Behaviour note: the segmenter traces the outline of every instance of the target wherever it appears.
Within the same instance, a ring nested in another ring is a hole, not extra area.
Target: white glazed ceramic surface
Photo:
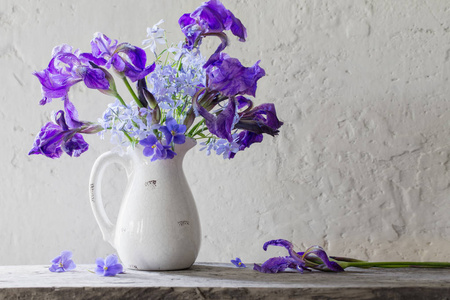
[[[89,190],[92,209],[105,239],[117,250],[119,256],[125,267],[132,269],[147,270],[173,270],[189,268],[194,262],[200,249],[201,237],[200,223],[194,199],[182,168],[183,158],[186,152],[195,145],[195,140],[187,139],[185,144],[175,146],[177,154],[173,159],[161,160],[150,162],[149,158],[143,156],[141,147],[131,148],[122,156],[112,152],[105,153],[96,160],[91,173]],[[124,166],[128,176],[128,183],[121,206],[116,224],[112,223],[105,212],[101,195],[101,187],[102,177],[107,167],[115,162]]]

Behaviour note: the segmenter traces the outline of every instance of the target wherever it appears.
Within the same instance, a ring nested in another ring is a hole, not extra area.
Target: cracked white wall
[[[300,250],[313,244],[323,245],[331,254],[374,260],[450,260],[450,188],[449,157],[450,151],[449,102],[450,3],[446,1],[349,1],[229,0],[223,2],[248,28],[248,42],[240,43],[233,38],[227,52],[249,66],[259,60],[268,75],[259,81],[256,103],[275,102],[279,116],[285,124],[277,138],[266,137],[264,142],[238,154],[234,160],[225,161],[220,157],[208,157],[197,148],[186,155],[185,170],[197,202],[202,224],[203,240],[199,261],[228,261],[237,256],[248,262],[260,262],[271,256],[285,254],[282,249],[262,250],[262,244],[269,239],[285,238],[294,242]],[[48,63],[53,46],[64,43],[88,52],[92,33],[100,31],[113,38],[139,45],[146,35],[146,28],[164,18],[169,40],[177,43],[182,37],[177,25],[179,16],[196,8],[201,1],[61,1],[24,1],[2,0],[0,6],[0,63],[1,100],[0,117],[2,143],[0,159],[2,170],[0,177],[0,264],[46,264],[63,249],[73,250],[77,263],[91,263],[98,257],[115,251],[102,240],[89,206],[87,185],[90,169],[97,156],[110,149],[109,143],[94,136],[86,137],[92,148],[79,158],[64,157],[58,160],[27,156],[35,135],[47,120],[50,112],[61,108],[61,103],[56,101],[44,107],[39,106],[40,86],[32,71],[43,69]],[[70,96],[79,111],[81,119],[95,121],[111,99],[79,85],[72,89]],[[109,199],[107,208],[112,215],[117,210],[123,174],[114,168],[106,181],[115,183],[104,195]],[[216,41],[205,41],[205,49],[214,49]]]

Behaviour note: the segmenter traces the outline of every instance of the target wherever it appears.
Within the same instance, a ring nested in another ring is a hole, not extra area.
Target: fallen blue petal
[[[62,251],[61,254],[52,260],[52,266],[48,269],[52,272],[58,272],[58,273],[67,271],[72,270],[76,268],[76,266],[72,259],[72,252],[70,251]]]
[[[246,268],[246,265],[243,263],[242,263],[241,259],[237,257],[235,260],[231,260],[231,264],[232,263],[237,267],[242,268]]]

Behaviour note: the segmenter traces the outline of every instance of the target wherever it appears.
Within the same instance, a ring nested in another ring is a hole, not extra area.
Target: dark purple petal
[[[80,70],[80,75],[83,77],[85,85],[89,88],[94,89],[108,89],[109,87],[109,82],[106,77],[105,73],[100,69],[96,69],[89,67],[85,67]]]
[[[114,54],[111,59],[111,63],[115,69],[119,72],[121,72],[125,70],[126,64],[124,60],[117,54]]]
[[[79,121],[78,118],[78,113],[75,107],[71,101],[70,103],[70,101],[67,95],[63,97],[64,103],[64,110],[67,116],[65,122],[69,128],[78,128],[85,124],[84,123]]]
[[[253,132],[257,134],[265,133],[274,136],[278,134],[279,130],[278,129],[284,124],[278,118],[276,112],[274,104],[270,103],[266,103],[249,110],[239,113],[240,118],[235,127],[241,129]]]
[[[41,82],[43,98],[40,103],[45,104],[49,102],[54,98],[61,98],[65,96],[73,85],[81,81],[85,83],[88,88],[97,89],[109,89],[109,82],[105,79],[105,75],[102,70],[93,68],[90,63],[90,59],[94,59],[96,56],[85,54],[79,56],[78,51],[71,53],[72,49],[69,45],[62,45],[54,48],[51,60],[47,68],[39,72],[35,72],[33,73],[39,80]],[[95,59],[95,62],[100,63],[99,59]]]
[[[220,1],[216,0],[211,0],[204,3],[190,14],[184,14],[178,21],[182,31],[185,35],[187,41],[186,48],[191,49],[196,45],[201,44],[201,38],[206,35],[214,35],[223,33],[226,30],[231,30],[232,33],[238,37],[240,41],[245,41],[246,35],[246,30],[239,19],[236,18],[230,11],[226,9]],[[222,49],[215,53],[222,51]]]
[[[204,3],[191,14],[191,17],[197,21],[205,32],[221,32],[227,29],[225,24],[228,20],[229,12],[223,5],[220,1],[216,0],[211,0]]]
[[[289,266],[291,262],[288,258],[284,257],[274,257],[269,259],[261,265],[255,264],[254,266],[254,270],[264,273],[276,273],[285,271]]]
[[[249,109],[253,106],[253,102],[249,99],[243,96],[238,96],[237,95],[236,100],[238,104],[238,110],[245,108],[244,112]]]
[[[169,148],[167,149],[166,150],[166,159],[173,159],[177,154]]]
[[[222,50],[223,51],[228,45],[228,39],[226,35],[222,33],[220,33],[214,34],[221,39],[221,42],[218,47],[208,60],[203,66],[205,69],[212,64],[220,60],[220,55]]]
[[[167,126],[161,126],[159,129],[163,134],[165,137],[167,145],[168,143],[169,145],[172,141],[173,136]]]
[[[268,246],[272,245],[273,246],[280,246],[285,248],[288,250],[291,260],[292,258],[291,262],[295,262],[298,266],[304,268],[305,266],[305,262],[302,257],[297,254],[293,249],[293,245],[289,241],[282,239],[278,239],[276,240],[272,240],[267,242],[263,245],[263,249],[266,251]]]
[[[85,128],[69,128],[69,127],[64,116],[64,112],[60,109],[55,116],[56,124],[50,122],[42,127],[40,132],[36,137],[32,148],[29,153],[29,155],[34,154],[41,154],[51,158],[59,158],[64,150],[68,155],[77,157],[88,150],[88,145],[80,134],[76,132],[83,131]]]
[[[101,33],[98,32],[94,34],[94,38],[91,42],[91,46],[92,54],[97,58],[109,55],[112,55],[115,51],[117,47],[117,40],[112,41],[110,38],[105,35]]]
[[[60,110],[61,111],[56,112],[55,117],[55,121],[57,125],[59,125],[62,131],[65,132],[69,131],[69,126],[68,126],[65,118],[65,114],[64,111]]]
[[[102,66],[106,65],[107,62],[106,59],[105,59],[101,57],[96,57],[91,53],[81,53],[79,56],[80,60],[81,60],[85,63],[93,62],[95,65]]]
[[[238,135],[238,136],[235,140],[235,141],[239,146],[239,151],[242,151],[249,147],[253,144],[262,142],[263,138],[263,134],[258,134],[248,131],[241,131]],[[231,152],[229,159],[234,158],[234,157],[236,153]]]
[[[247,36],[246,28],[243,26],[242,22],[238,19],[232,14],[231,15],[231,20],[232,20],[230,28],[232,32],[235,36],[239,37],[239,41],[243,42],[246,40]]]
[[[267,251],[268,246],[279,246],[284,247],[289,250],[292,250],[293,246],[292,243],[286,240],[282,239],[279,239],[275,240],[271,240],[265,243],[264,242],[263,249],[265,251]]]
[[[41,101],[40,105],[47,103],[51,101],[51,99],[64,97],[68,92],[71,86],[78,82],[82,81],[81,78],[69,80],[69,76],[65,75],[66,76],[56,74],[52,74],[47,68],[42,71],[33,73],[38,79],[41,83],[42,93],[44,97],[45,101]]]
[[[335,272],[341,272],[345,270],[337,263],[329,260],[328,256],[322,247],[318,246],[313,246],[311,247],[305,251],[304,257],[307,259],[309,255],[314,255],[321,259],[328,269]]]
[[[135,82],[141,79],[142,79],[149,74],[155,70],[156,64],[154,63],[144,69],[139,69],[128,63],[125,63],[125,67],[123,71],[126,77],[127,76],[133,82]]]
[[[117,52],[123,53],[127,55],[131,62],[136,68],[141,69],[141,70],[145,68],[146,62],[146,52],[141,48],[134,46],[131,45],[127,43],[122,43],[124,44],[120,44],[117,48]]]
[[[185,46],[188,50],[192,50],[197,40],[201,33],[201,31],[197,30],[199,26],[195,26],[196,22],[193,18],[190,17],[190,14],[184,14],[179,20],[178,22],[184,35],[186,36],[186,46]]]
[[[63,136],[61,128],[57,125],[53,123],[49,122],[42,127],[40,133],[36,137],[32,148],[28,154],[30,155],[35,154],[41,154],[53,159],[55,158],[59,158],[63,152],[61,148],[61,143]]]
[[[209,78],[209,82],[208,87],[212,90],[218,91],[227,96],[243,95],[244,94],[255,96],[258,80],[265,75],[265,71],[259,66],[259,61],[253,66],[249,68],[242,66],[238,59],[232,58],[224,53],[220,53],[219,58],[205,69]]]
[[[210,113],[203,107],[196,102],[198,101],[194,101],[194,106],[198,113],[205,119],[205,123],[211,133],[221,138],[227,139],[230,142],[234,141],[231,132],[234,122],[236,109],[236,105],[234,100],[231,97],[225,109],[216,116]]]
[[[89,146],[85,141],[82,135],[78,133],[77,133],[72,136],[67,137],[62,144],[61,147],[69,156],[78,157],[83,153],[88,150]]]
[[[182,29],[190,25],[194,25],[196,23],[195,19],[192,18],[189,13],[186,13],[181,16],[178,21],[179,24]]]

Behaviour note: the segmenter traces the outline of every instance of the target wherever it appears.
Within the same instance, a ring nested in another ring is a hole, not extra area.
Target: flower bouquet
[[[259,64],[259,60],[251,67],[244,67],[238,59],[231,57],[222,51],[229,45],[227,35],[229,31],[243,43],[247,37],[246,28],[219,0],[211,0],[204,3],[193,12],[183,15],[178,22],[186,39],[176,45],[168,45],[164,31],[160,26],[162,21],[148,29],[147,39],[143,41],[144,49],[127,43],[120,43],[101,33],[95,33],[91,43],[91,52],[82,52],[64,44],[54,48],[47,68],[34,74],[41,83],[43,97],[39,104],[44,105],[55,99],[61,99],[64,108],[54,113],[52,122],[45,124],[37,135],[29,154],[38,154],[57,159],[64,152],[70,156],[78,157],[89,148],[82,134],[98,134],[103,138],[108,131],[112,143],[121,146],[142,145],[143,154],[152,161],[173,158],[176,154],[174,144],[183,144],[188,137],[199,141],[208,154],[215,152],[229,159],[253,144],[261,142],[264,134],[277,135],[283,123],[278,119],[274,104],[268,103],[255,106],[249,96],[255,97],[258,80],[266,74]],[[69,89],[81,81],[88,89],[94,89],[115,99],[96,122],[81,121],[74,105],[69,99]],[[221,43],[207,60],[202,56],[199,48],[204,37],[218,37]],[[120,95],[116,86],[116,78],[128,88],[130,101]],[[153,63],[148,61],[145,48],[155,56]],[[166,44],[165,50],[157,51],[157,44]]]

